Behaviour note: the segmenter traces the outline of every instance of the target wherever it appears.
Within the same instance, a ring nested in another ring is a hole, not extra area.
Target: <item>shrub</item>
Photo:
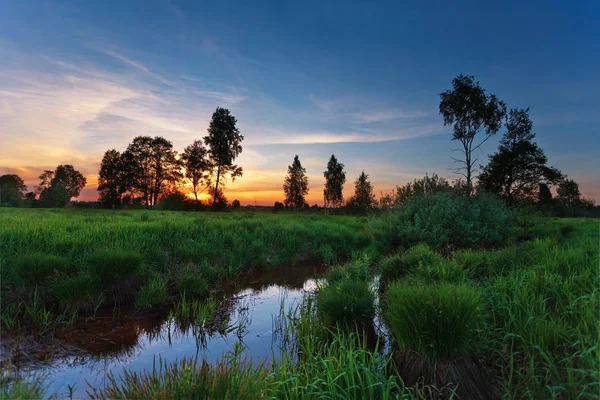
[[[142,258],[137,252],[114,249],[105,249],[93,252],[86,257],[86,262],[88,269],[92,276],[97,279],[103,285],[107,285],[134,276],[142,262]]]
[[[139,307],[150,308],[155,306],[164,304],[168,300],[167,283],[167,279],[161,275],[157,275],[151,279],[148,283],[141,288],[136,299],[136,305]]]
[[[475,352],[479,331],[483,324],[482,300],[478,291],[465,285],[455,285],[447,283],[426,286],[418,285],[409,285],[397,282],[390,285],[387,291],[385,301],[385,315],[390,324],[391,332],[401,351],[416,352],[430,362],[460,357]]]
[[[362,259],[355,260],[348,264],[330,269],[327,274],[327,280],[329,285],[334,284],[344,280],[348,280],[358,282],[366,282],[370,280],[370,275],[368,267],[368,260]]]
[[[32,287],[44,284],[48,277],[55,272],[63,272],[67,269],[68,265],[65,259],[59,256],[50,255],[42,253],[30,253],[17,260],[13,268],[14,279],[16,283],[26,287]]]
[[[410,245],[420,242],[424,242],[435,248],[448,247],[486,246],[498,244],[509,235],[512,217],[510,212],[499,200],[484,194],[480,194],[466,198],[456,191],[435,192],[430,195],[420,195],[406,201],[402,207],[386,213],[373,221],[374,227],[381,237],[392,246],[397,244]]]
[[[380,284],[382,288],[390,282],[400,279],[409,274],[414,272],[420,267],[428,266],[441,262],[442,258],[426,244],[421,244],[413,247],[403,255],[397,255],[391,256],[383,260],[380,264],[380,274],[381,272]]]
[[[317,304],[319,316],[326,325],[333,326],[339,325],[344,326],[351,326],[355,324],[364,325],[372,324],[375,313],[375,305],[374,307],[375,294],[367,282],[355,281],[348,279],[343,279],[335,283],[327,286],[320,289],[317,295]]]
[[[89,300],[97,292],[97,282],[88,274],[84,273],[71,277],[57,279],[52,288],[52,292],[57,299],[63,303],[68,304],[76,303],[76,302]]]

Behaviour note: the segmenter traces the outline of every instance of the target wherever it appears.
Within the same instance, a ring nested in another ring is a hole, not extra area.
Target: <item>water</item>
[[[200,335],[193,328],[181,329],[166,311],[152,317],[126,316],[116,322],[108,315],[105,322],[99,317],[92,326],[74,330],[65,336],[62,345],[72,351],[35,365],[29,372],[29,377],[42,376],[49,394],[56,394],[61,398],[69,395],[69,386],[74,389],[74,397],[84,397],[91,387],[102,387],[107,383],[106,374],[111,371],[117,376],[121,375],[124,369],[137,373],[149,368],[161,358],[170,363],[185,357],[203,359],[213,362],[222,357],[224,353],[233,349],[234,343],[241,341],[245,347],[244,355],[254,363],[271,360],[273,356],[277,357],[279,337],[275,321],[283,308],[286,312],[301,301],[304,295],[315,290],[318,279],[324,275],[323,267],[296,267],[262,272],[248,276],[235,287],[226,288],[219,294],[228,304],[226,310],[229,320],[229,330]]]

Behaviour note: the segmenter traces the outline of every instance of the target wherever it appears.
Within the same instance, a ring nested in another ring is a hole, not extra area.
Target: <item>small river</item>
[[[110,372],[120,377],[124,369],[134,372],[141,372],[146,369],[151,370],[154,364],[158,365],[160,359],[170,363],[186,357],[202,359],[212,362],[222,357],[224,353],[233,349],[234,343],[241,341],[245,347],[244,355],[254,363],[277,358],[280,337],[278,329],[278,318],[300,303],[305,295],[312,293],[325,272],[323,267],[307,266],[264,271],[248,275],[234,286],[212,294],[228,305],[224,311],[228,316],[228,328],[217,332],[198,333],[196,329],[182,327],[164,310],[152,316],[137,315],[134,311],[123,311],[121,316],[115,318],[111,315],[95,318],[92,323],[75,328],[62,338],[59,345],[67,349],[58,356],[35,362],[28,370],[29,377],[39,376],[43,378],[49,394],[56,394],[61,398],[68,397],[71,386],[74,398],[84,398],[91,387],[103,387],[107,382],[106,374]]]

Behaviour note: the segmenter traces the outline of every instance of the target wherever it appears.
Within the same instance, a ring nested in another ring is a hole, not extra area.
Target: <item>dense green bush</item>
[[[502,202],[488,195],[482,194],[475,195],[467,198],[455,191],[445,191],[426,195],[419,195],[405,201],[403,205],[388,212],[373,220],[373,227],[386,242],[392,247],[398,245],[409,246],[419,242],[424,242],[435,248],[450,247],[488,246],[498,244],[510,234],[512,215]]]
[[[387,289],[384,307],[386,317],[389,323],[393,337],[401,351],[415,352],[430,362],[461,357],[475,352],[477,348],[478,338],[484,323],[482,298],[477,290],[463,284],[457,285],[446,283],[425,286],[421,285],[413,285],[397,282],[391,284]]]
[[[12,270],[14,275],[13,278],[17,284],[27,287],[32,287],[44,284],[49,276],[56,272],[60,273],[64,273],[68,266],[67,261],[63,258],[59,256],[45,254],[36,252],[24,255],[16,261]]]
[[[92,276],[98,280],[103,285],[107,285],[134,276],[138,270],[143,260],[142,256],[135,252],[117,249],[105,249],[92,252],[87,256],[86,261],[87,267]]]
[[[401,279],[407,275],[414,272],[420,267],[427,267],[442,262],[442,257],[425,244],[420,244],[411,248],[404,255],[397,254],[384,259],[381,261],[379,266],[381,275],[380,280],[380,284],[382,288],[390,282]]]
[[[325,325],[332,326],[341,325],[339,326],[367,325],[372,324],[375,313],[375,294],[367,282],[350,280],[346,278],[324,287],[320,289],[317,295],[317,303],[318,313]]]

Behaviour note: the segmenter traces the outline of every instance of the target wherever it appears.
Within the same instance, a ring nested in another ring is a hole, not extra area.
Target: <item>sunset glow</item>
[[[542,22],[543,34],[518,24],[508,33],[502,28],[487,39],[490,48],[457,44],[457,50],[449,47],[444,17],[454,10],[438,10],[433,18],[439,23],[423,27],[397,20],[386,51],[375,53],[367,30],[355,37],[356,47],[329,54],[323,50],[338,43],[336,35],[358,35],[344,30],[342,23],[325,37],[304,28],[309,19],[285,26],[276,24],[271,32],[257,30],[238,31],[236,16],[228,19],[215,10],[200,10],[188,5],[154,3],[139,10],[124,10],[118,21],[101,18],[112,12],[109,5],[68,2],[60,5],[50,2],[34,6],[9,0],[0,7],[4,19],[0,27],[0,165],[0,174],[18,173],[32,190],[43,170],[70,163],[87,177],[87,185],[78,200],[95,200],[99,164],[104,151],[113,148],[123,151],[135,135],[165,136],[180,153],[187,144],[205,136],[212,112],[219,106],[227,107],[238,118],[244,150],[236,162],[244,168],[244,176],[225,187],[226,198],[248,204],[270,205],[283,199],[282,182],[294,155],[298,154],[309,176],[308,202],[322,204],[325,166],[332,153],[347,167],[346,197],[352,193],[352,183],[363,169],[369,174],[378,195],[428,172],[452,179],[451,132],[438,114],[438,95],[458,72],[465,71],[478,77],[491,92],[506,100],[509,107],[530,107],[538,142],[552,164],[579,182],[583,196],[600,199],[598,115],[592,93],[598,91],[598,40],[567,40],[574,32],[566,27],[562,31]],[[526,43],[502,41],[504,35],[540,35],[541,43],[553,43],[552,47],[536,46],[535,37]],[[551,20],[558,10],[533,8],[522,11],[540,21]],[[299,35],[290,44],[278,41],[276,32],[285,28]],[[496,149],[498,134],[478,154],[480,164]],[[403,37],[424,35],[423,46],[404,46]],[[368,18],[358,9],[345,16],[348,20]],[[453,63],[455,51],[470,53],[460,64]],[[551,65],[555,68],[541,75],[537,64]],[[261,20],[258,11],[243,18]],[[372,9],[379,19],[388,18],[378,9]],[[161,21],[156,26],[147,22],[156,17]],[[578,50],[585,48],[587,65]],[[510,67],[518,61],[519,75]],[[456,14],[456,18],[469,20],[468,15]],[[577,74],[562,73],[577,69]]]

